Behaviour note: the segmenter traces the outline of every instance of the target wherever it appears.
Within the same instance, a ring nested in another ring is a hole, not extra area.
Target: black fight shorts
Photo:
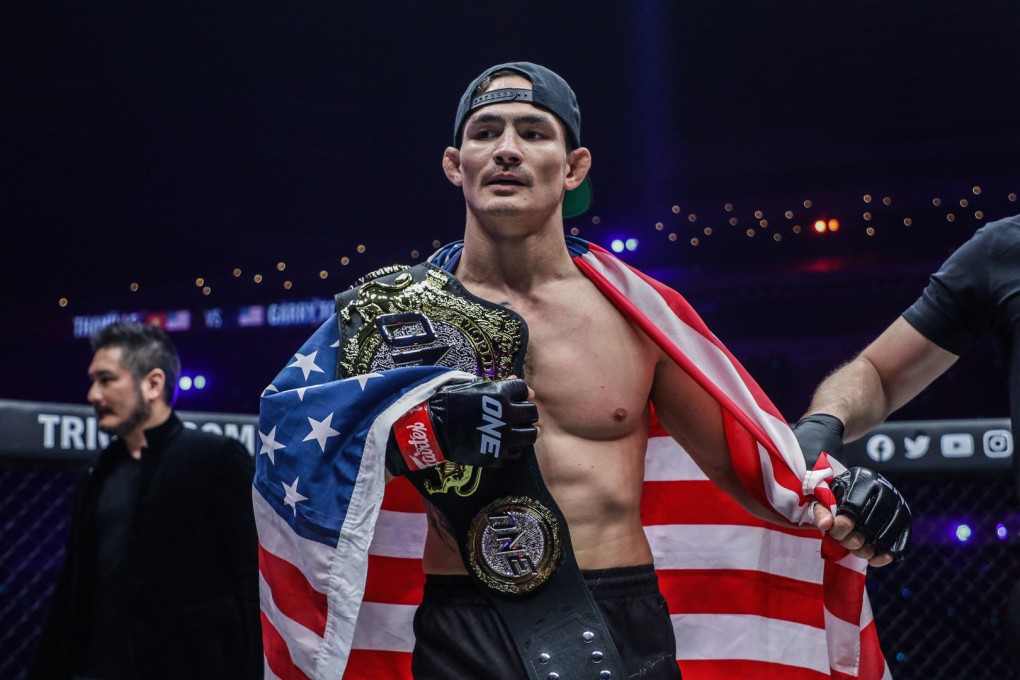
[[[422,602],[414,617],[415,645],[411,661],[414,680],[523,680],[527,676],[514,645],[499,616],[469,577],[427,575]],[[616,644],[626,669],[625,677],[641,680],[678,680],[681,676],[675,657],[676,641],[666,602],[659,590],[657,577],[651,565],[584,571],[583,575]]]

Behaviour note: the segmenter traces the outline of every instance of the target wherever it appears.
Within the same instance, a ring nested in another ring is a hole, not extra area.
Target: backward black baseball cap
[[[581,145],[580,133],[581,119],[576,96],[566,81],[548,68],[529,62],[511,62],[490,67],[478,76],[467,88],[460,100],[455,121],[454,146],[460,148],[465,121],[474,111],[485,106],[516,101],[528,103],[547,110],[557,116],[563,124],[575,148]],[[590,206],[592,199],[591,177],[586,177],[580,186],[565,193],[562,210],[563,217],[568,218],[583,214]],[[519,74],[531,82],[533,89],[508,88],[488,91],[478,95],[474,94],[480,83],[496,71],[508,70]]]

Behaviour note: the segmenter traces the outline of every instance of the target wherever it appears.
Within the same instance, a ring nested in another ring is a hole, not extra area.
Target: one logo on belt
[[[492,552],[493,558],[501,558],[510,574],[515,577],[527,577],[536,573],[537,568],[526,541],[521,540],[528,536],[527,528],[522,526],[516,519],[512,513],[503,512],[487,515],[487,527],[496,537],[495,548]]]
[[[449,345],[437,342],[438,338],[431,322],[425,314],[417,311],[379,315],[374,322],[382,338],[391,349],[393,361],[396,366],[425,366],[439,365],[443,358],[450,349]]]
[[[495,500],[479,512],[472,521],[467,540],[469,560],[472,569],[483,584],[504,594],[515,595],[531,592],[548,580],[557,567],[561,554],[561,539],[557,519],[547,508],[535,499],[519,496],[511,496]]]

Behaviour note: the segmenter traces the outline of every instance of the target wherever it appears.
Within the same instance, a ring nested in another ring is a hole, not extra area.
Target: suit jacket
[[[250,455],[237,440],[185,428],[174,413],[166,423],[146,431],[148,447],[142,453],[138,494],[129,531],[125,564],[128,625],[136,676],[144,680],[166,678],[262,678],[262,657],[258,586],[257,537],[252,508],[251,489],[254,465]],[[93,591],[96,546],[94,520],[100,488],[117,455],[125,455],[123,442],[114,441],[100,454],[77,488],[65,561],[28,677],[51,680],[71,677],[85,650]]]

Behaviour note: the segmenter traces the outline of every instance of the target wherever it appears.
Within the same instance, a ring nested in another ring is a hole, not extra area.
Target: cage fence
[[[869,569],[869,590],[880,640],[893,676],[898,680],[934,680],[945,679],[989,680],[1013,677],[1003,629],[1010,592],[1020,578],[1020,516],[1013,483],[1009,476],[903,476],[892,479],[910,501],[914,517],[914,538],[908,560],[882,569]],[[82,471],[80,466],[37,467],[0,461],[0,521],[4,530],[0,534],[0,678],[23,679],[63,560],[75,482]]]

